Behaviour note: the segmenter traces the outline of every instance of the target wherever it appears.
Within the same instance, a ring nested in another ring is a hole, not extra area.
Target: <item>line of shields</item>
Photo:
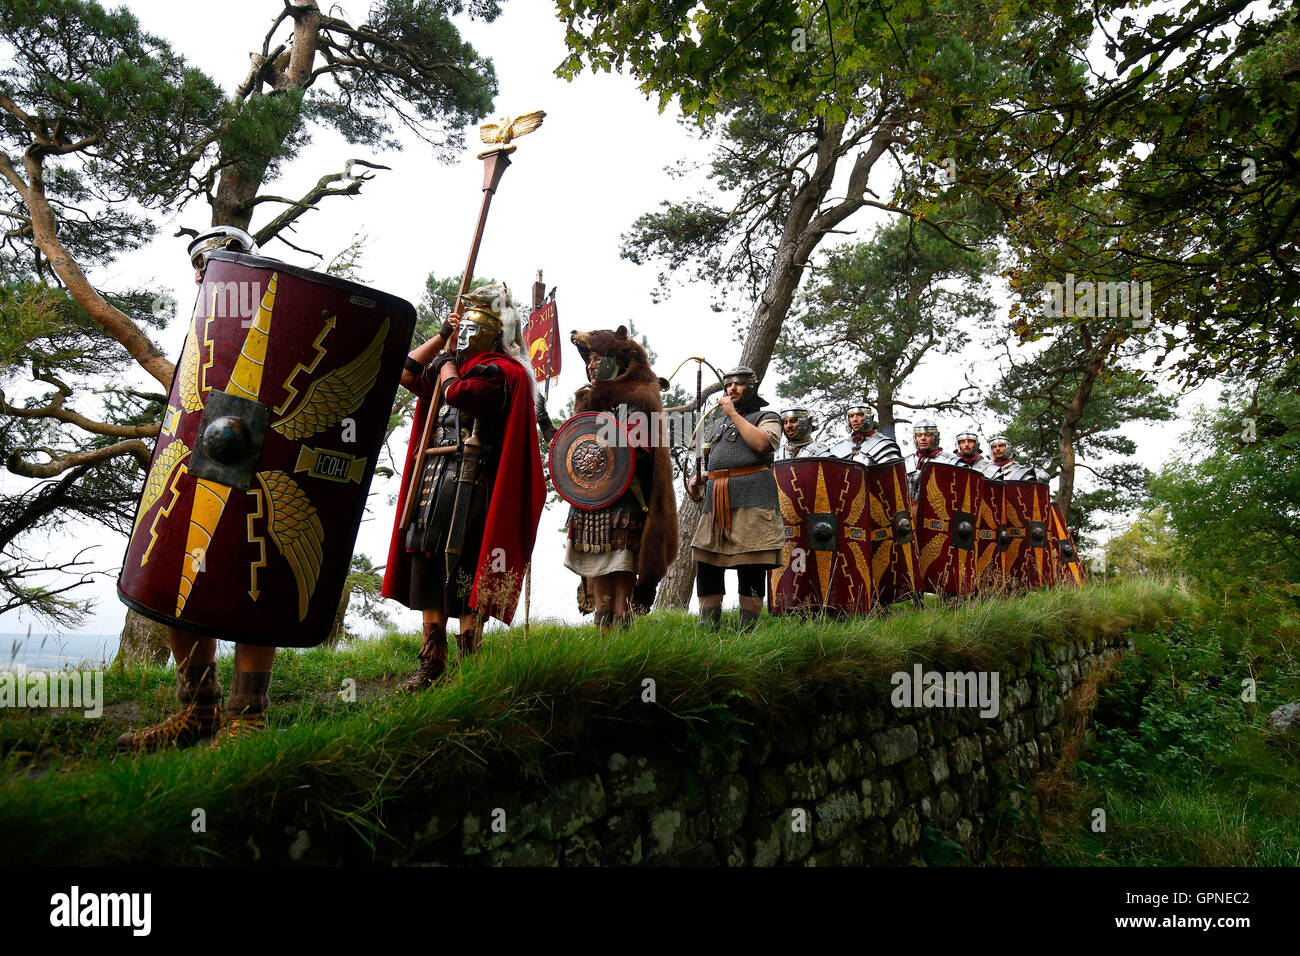
[[[958,596],[1082,583],[1083,570],[1060,508],[1050,500],[1048,485],[1035,480],[998,479],[962,466],[940,462],[923,465],[918,501],[911,501],[905,463],[867,465],[836,458],[802,458],[774,463],[785,537],[781,566],[770,572],[769,612],[860,614],[901,601],[917,601],[924,592]]]

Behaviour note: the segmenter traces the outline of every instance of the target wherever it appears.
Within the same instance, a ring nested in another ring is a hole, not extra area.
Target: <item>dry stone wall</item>
[[[920,666],[880,688],[863,682],[829,684],[795,702],[765,712],[738,702],[705,727],[693,722],[685,734],[670,721],[622,722],[599,729],[546,783],[535,781],[430,797],[428,814],[414,821],[394,862],[419,865],[639,866],[650,865],[753,866],[795,865],[842,866],[905,864],[914,860],[983,859],[989,836],[1007,812],[1021,808],[1033,777],[1055,766],[1081,686],[1092,671],[1128,648],[1124,638],[1062,643],[983,674],[985,691],[998,690],[981,704],[969,684],[967,697],[944,700]]]

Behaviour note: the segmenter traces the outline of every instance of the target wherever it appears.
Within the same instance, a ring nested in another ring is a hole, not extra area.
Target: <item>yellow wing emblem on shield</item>
[[[291,568],[297,584],[299,619],[303,621],[322,568],[324,529],[315,509],[306,494],[289,475],[281,471],[259,472],[256,476],[266,494],[267,506],[267,528],[274,543]]]
[[[181,441],[173,441],[158,454],[149,471],[132,531],[132,536],[140,525],[145,515],[162,496],[171,477],[176,468],[190,453],[190,449]]]
[[[311,382],[301,403],[290,413],[272,424],[273,428],[290,440],[298,441],[334,426],[361,406],[377,378],[380,369],[384,342],[389,331],[389,320],[385,318],[375,337],[363,352],[350,362]]]
[[[939,488],[937,480],[932,479],[927,483],[926,492],[928,500],[940,521],[946,524],[949,520],[949,515],[944,494]]]
[[[200,385],[200,359],[198,341],[196,330],[192,321],[185,342],[178,370],[180,399],[184,411],[191,412],[201,410],[204,406]]]

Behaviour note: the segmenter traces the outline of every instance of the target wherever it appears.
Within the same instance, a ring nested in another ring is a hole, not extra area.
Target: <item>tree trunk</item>
[[[888,128],[878,128],[867,148],[856,157],[849,178],[845,198],[824,210],[820,208],[829,191],[840,159],[844,154],[844,124],[827,124],[818,138],[815,171],[793,197],[766,285],[743,343],[739,364],[752,368],[760,380],[764,377],[784,322],[809,261],[823,237],[865,204],[865,193],[869,172],[893,140]],[[700,506],[687,497],[678,510],[680,552],[661,585],[656,607],[687,607],[694,578],[694,565],[689,547],[701,514]]]
[[[337,609],[336,614],[327,639],[321,646],[333,650],[337,647],[344,633],[344,625],[352,591],[351,587],[345,584]]]
[[[112,664],[113,668],[124,668],[128,666],[160,666],[167,662],[171,654],[171,649],[166,626],[128,608],[120,640],[119,648]]]
[[[688,496],[684,496],[678,510],[679,542],[678,554],[660,585],[655,607],[685,610],[689,606],[695,577],[695,566],[690,545],[701,514],[701,504],[694,501]]]
[[[1082,341],[1090,353],[1074,397],[1067,409],[1059,431],[1059,445],[1062,461],[1056,500],[1068,523],[1075,479],[1076,463],[1075,442],[1079,422],[1083,415],[1102,367],[1109,359],[1119,335],[1113,330],[1107,332],[1094,349],[1089,331],[1084,328],[1081,332]]]
[[[228,167],[222,172],[211,203],[212,214],[210,223],[214,226],[227,225],[248,231],[255,208],[254,202],[267,168],[265,164],[254,163],[247,158]]]
[[[878,430],[887,435],[893,437],[897,442],[894,406],[895,394],[893,384],[887,379],[882,377],[877,383],[877,393],[876,400],[877,408]]]

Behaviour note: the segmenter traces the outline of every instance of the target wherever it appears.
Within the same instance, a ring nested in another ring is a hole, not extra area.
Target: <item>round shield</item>
[[[628,490],[634,475],[635,457],[628,432],[613,415],[606,412],[589,411],[581,413],[568,420],[556,433],[550,446],[549,469],[555,488],[563,499],[579,509],[598,510],[615,502]]]

